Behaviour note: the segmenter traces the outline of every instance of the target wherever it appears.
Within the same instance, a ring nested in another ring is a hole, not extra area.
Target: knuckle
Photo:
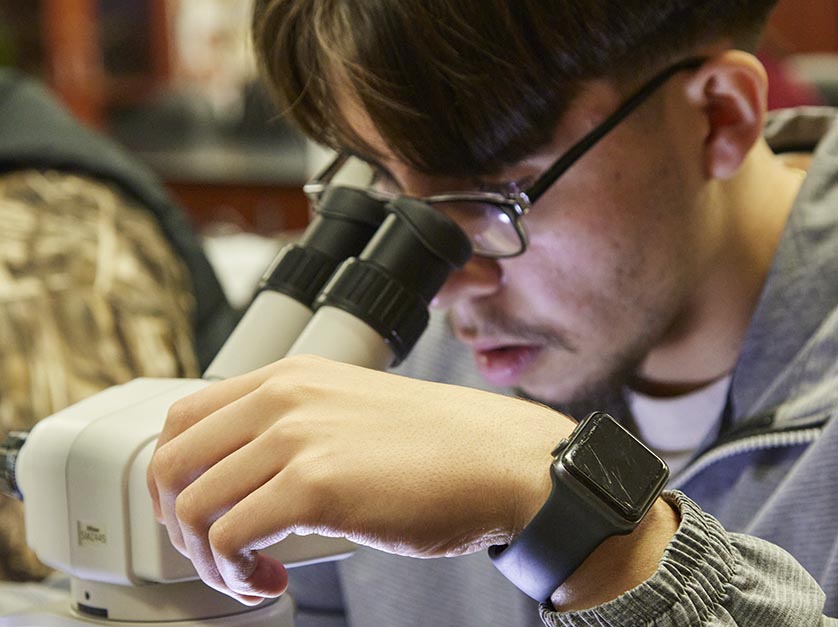
[[[259,389],[260,394],[264,394],[264,402],[274,407],[281,408],[287,411],[303,402],[307,399],[311,399],[316,386],[314,382],[301,377],[283,376],[274,376],[262,383]]]
[[[195,421],[196,412],[195,402],[191,396],[187,396],[174,402],[169,408],[166,421],[168,426],[178,433],[182,432],[192,425]]]
[[[237,545],[238,540],[235,531],[235,526],[230,524],[227,520],[227,517],[222,517],[216,521],[210,526],[208,534],[209,543],[214,553],[226,558],[232,557],[238,554],[242,548]]]
[[[269,379],[278,379],[287,381],[306,380],[321,380],[327,378],[329,372],[343,365],[336,362],[316,355],[302,354],[286,357],[278,361]]]
[[[313,354],[301,354],[287,357],[279,362],[284,365],[284,368],[292,372],[299,372],[306,373],[316,368],[323,368],[328,364],[335,363],[330,360]]]
[[[169,486],[175,483],[178,475],[178,463],[179,457],[175,450],[175,446],[171,443],[167,443],[158,448],[151,460],[149,466],[149,473],[156,481],[164,486]]]
[[[265,436],[271,444],[274,450],[280,450],[284,451],[286,455],[295,455],[304,448],[310,442],[313,435],[311,424],[293,415],[285,415],[282,420],[276,422],[267,429]]]
[[[175,504],[175,513],[177,518],[181,525],[191,532],[201,531],[206,525],[207,518],[201,506],[202,499],[196,494],[196,490],[190,488],[186,488],[176,497]]]
[[[321,523],[325,511],[339,512],[343,507],[346,491],[341,488],[337,478],[331,470],[327,461],[313,457],[290,466],[283,472],[290,472],[290,479],[299,489],[304,496],[305,507],[302,508],[301,514],[306,518],[305,522],[312,524]]]
[[[267,402],[281,401],[287,398],[291,392],[292,387],[286,377],[280,376],[273,376],[263,381],[259,386],[258,391],[261,395],[265,395]]]
[[[319,393],[333,385],[336,378],[335,368],[343,366],[327,359],[313,355],[294,355],[280,360],[276,363],[270,375],[260,385],[258,391],[267,402],[275,403],[275,407],[287,409],[293,408],[304,401],[311,402]]]

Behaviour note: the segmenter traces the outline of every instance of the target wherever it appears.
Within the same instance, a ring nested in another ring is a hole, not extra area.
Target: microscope
[[[245,373],[289,355],[311,354],[376,369],[392,367],[406,357],[428,324],[428,304],[454,268],[462,267],[472,252],[467,236],[448,218],[415,199],[401,198],[387,204],[351,187],[335,186],[325,191],[315,218],[298,242],[284,247],[262,278],[258,294],[201,379],[138,379],[102,391],[39,422],[31,431],[11,433],[0,450],[0,488],[24,500],[27,543],[44,563],[70,576],[70,601],[0,618],[0,625],[51,627],[166,625],[173,627],[194,627],[215,625],[293,627],[293,601],[286,595],[249,608],[201,583],[190,561],[173,548],[163,527],[156,522],[144,477],[170,404],[219,380]],[[265,551],[291,569],[297,566],[345,558],[355,546],[346,539],[291,535]]]

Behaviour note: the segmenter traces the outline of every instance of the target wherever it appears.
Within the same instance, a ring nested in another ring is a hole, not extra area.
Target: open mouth
[[[492,384],[501,387],[515,387],[522,377],[540,354],[542,347],[533,345],[510,345],[481,349],[475,349],[474,353],[476,366],[481,375]]]

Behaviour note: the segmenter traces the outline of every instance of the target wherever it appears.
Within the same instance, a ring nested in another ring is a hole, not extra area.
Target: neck
[[[787,165],[761,141],[751,152],[735,177],[724,181],[714,181],[708,184],[701,212],[701,232],[706,235],[696,248],[699,252],[694,269],[695,288],[691,290],[671,328],[647,356],[636,373],[635,386],[648,394],[672,395],[673,391],[684,393],[700,388],[731,372],[735,365],[789,213],[803,180],[804,172]]]

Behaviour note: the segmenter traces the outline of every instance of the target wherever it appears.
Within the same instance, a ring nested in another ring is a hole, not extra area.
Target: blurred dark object
[[[284,148],[289,145],[302,144],[302,139],[279,114],[267,91],[259,81],[253,81],[244,85],[240,110],[233,115],[218,115],[205,94],[198,89],[187,87],[170,87],[139,103],[128,104],[115,108],[111,115],[110,124],[112,134],[132,149],[142,152],[212,145],[228,142],[233,146],[246,145],[263,148]]]
[[[110,131],[119,141],[135,151],[142,152],[197,145],[210,141],[216,136],[217,130],[213,110],[201,93],[185,89],[169,89],[152,96],[140,103],[127,104],[114,108],[110,116]]]
[[[6,55],[16,69],[35,76],[47,83],[79,120],[98,128],[107,128],[108,112],[114,103],[141,100],[167,81],[170,73],[169,0],[0,0],[0,21],[8,32],[7,46],[12,52]]]
[[[306,142],[279,114],[264,89],[255,82],[246,87],[240,110],[234,115],[220,116],[202,92],[189,88],[169,89],[143,103],[117,108],[111,116],[111,134],[146,162],[163,178],[174,195],[190,212],[197,226],[203,229],[217,223],[231,224],[243,231],[270,234],[304,228],[308,221],[308,205],[300,186],[306,177]]]
[[[263,82],[259,80],[255,80],[246,84],[243,91],[243,105],[241,115],[237,117],[227,129],[234,136],[260,143],[267,143],[279,141],[286,141],[297,134],[282,117]]]
[[[107,73],[118,76],[137,76],[154,73],[153,49],[159,42],[154,41],[152,14],[152,7],[150,3],[133,0],[106,0],[99,3],[98,9],[100,38],[104,68]]]

